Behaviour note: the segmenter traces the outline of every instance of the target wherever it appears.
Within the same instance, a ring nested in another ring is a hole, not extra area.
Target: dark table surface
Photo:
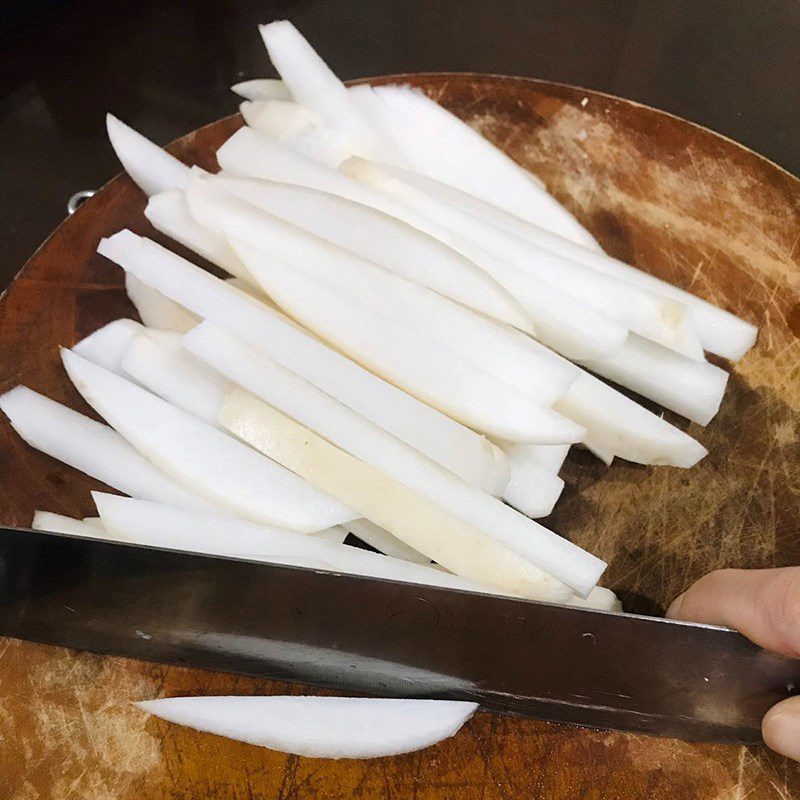
[[[76,190],[99,187],[120,169],[105,136],[104,113],[111,111],[161,144],[237,109],[228,85],[247,78],[273,75],[255,25],[285,16],[294,21],[341,78],[411,71],[477,71],[539,77],[605,91],[661,108],[710,127],[745,144],[800,175],[800,2],[793,0],[360,0],[261,1],[231,0],[81,0],[0,0],[0,87],[0,234],[2,238],[0,288],[5,286],[37,246],[64,216],[67,199]]]

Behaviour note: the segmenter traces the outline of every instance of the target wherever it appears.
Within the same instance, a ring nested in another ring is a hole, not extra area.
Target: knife
[[[94,652],[316,685],[373,696],[467,699],[478,701],[485,709],[570,724],[702,741],[760,743],[760,721],[768,707],[800,690],[800,662],[767,652],[732,630],[642,616],[604,612],[321,571],[11,528],[0,528],[0,635]]]

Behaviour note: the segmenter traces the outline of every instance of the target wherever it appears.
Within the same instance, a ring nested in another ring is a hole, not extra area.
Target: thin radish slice
[[[163,399],[210,425],[216,425],[217,414],[232,384],[218,373],[183,349],[178,336],[171,346],[144,333],[133,338],[122,360],[122,368],[131,378]]]
[[[515,298],[527,314],[524,325],[511,321],[516,326],[528,331],[532,322],[541,341],[569,358],[597,358],[610,356],[620,348],[628,332],[627,328],[601,315],[592,308],[563,292],[546,285],[487,251],[482,247],[425,217],[413,209],[316,161],[248,128],[242,128],[226,141],[217,153],[218,160],[225,171],[238,175],[288,183],[336,195],[383,212],[433,237],[474,263]]]
[[[535,523],[526,520],[524,536],[510,525],[504,525],[488,536],[422,495],[336,447],[280,412],[241,390],[235,390],[228,397],[219,416],[221,425],[257,449],[296,471],[348,504],[365,517],[404,541],[412,547],[453,572],[516,594],[539,599],[565,597],[566,584],[585,597],[606,568],[604,562]]]
[[[86,401],[138,450],[179,482],[219,506],[247,519],[305,532],[322,529],[354,517],[350,511],[334,500],[317,491],[302,479],[218,430],[204,423],[136,385],[83,359],[71,351],[62,350],[62,360],[70,378]]]
[[[595,373],[611,380],[701,425],[707,425],[718,411],[726,388],[728,373],[715,365],[704,361],[694,360],[647,340],[632,334],[619,352],[609,359],[585,362],[583,366]]]
[[[94,517],[86,517],[82,520],[85,524],[90,525],[102,531],[106,531],[99,516]]]
[[[406,390],[417,398],[470,427],[506,439],[550,444],[580,441],[586,431],[545,406],[537,406],[531,397],[477,367],[452,350],[432,344],[421,335],[385,317],[340,291],[300,271],[284,265],[246,243],[229,239],[234,249],[250,271],[272,298],[294,318],[368,369]]]
[[[359,519],[346,523],[347,530],[359,539],[385,555],[411,562],[428,566],[432,563],[429,558],[410,547],[395,536],[366,519]]]
[[[613,462],[616,454],[608,447],[608,437],[604,437],[600,440],[595,440],[591,433],[587,433],[587,436],[582,444],[585,448],[603,462],[606,466],[610,466]]]
[[[507,210],[580,243],[599,250],[599,246],[589,232],[541,186],[539,181],[465,123],[425,95],[407,87],[384,86],[374,89],[385,105],[384,120],[390,119],[390,129],[406,158],[416,170],[475,194]]]
[[[84,538],[109,538],[107,533],[102,527],[90,524],[85,521],[54,513],[37,510],[34,514],[31,529],[47,532],[52,532]]]
[[[420,484],[435,494],[446,490],[440,488],[441,480],[431,461],[413,448],[271,359],[251,345],[207,320],[183,340],[184,347],[219,373],[354,455],[405,483]],[[469,483],[474,477],[473,470],[462,464],[452,464],[451,472]],[[497,458],[496,473],[503,472],[506,483],[508,474],[503,455],[491,444]],[[482,483],[472,482],[482,489]]]
[[[569,445],[532,445],[517,443],[500,443],[500,447],[509,459],[515,459],[517,463],[528,462],[535,464],[555,475],[559,473],[569,451]]]
[[[495,281],[466,258],[436,239],[384,212],[336,195],[301,186],[223,175],[212,177],[212,185],[219,186],[231,194],[377,264],[399,275],[436,291],[444,296],[529,332],[534,331],[530,321],[520,305]]]
[[[560,412],[584,426],[588,430],[587,447],[604,459],[614,455],[636,463],[673,466],[687,468],[693,466],[707,454],[707,450],[696,440],[588,373],[583,373],[555,406]]]
[[[615,594],[607,588],[596,586],[589,594],[586,598],[574,597],[567,603],[567,605],[603,611],[622,612],[622,604]]]
[[[134,337],[144,331],[144,327],[138,322],[128,319],[118,319],[102,327],[76,344],[73,349],[81,356],[98,365],[118,374],[123,374],[121,362],[125,352]]]
[[[538,537],[549,539],[552,535],[510,509],[489,494],[472,487],[313,386],[272,362],[253,348],[225,331],[205,322],[183,340],[186,348],[247,390],[337,447],[378,470],[485,534],[508,542],[533,542]]]
[[[322,531],[310,533],[309,536],[342,545],[349,534],[349,531],[341,525],[336,525]]]
[[[144,324],[149,327],[170,330],[180,333],[185,333],[198,323],[198,318],[181,306],[140,281],[134,275],[126,275],[126,291]]]
[[[250,101],[265,100],[278,100],[291,101],[292,97],[291,93],[283,81],[276,79],[253,79],[235,84],[230,87],[233,92]]]
[[[395,436],[456,473],[473,475],[470,482],[493,487],[500,478],[497,470],[504,465],[495,456],[496,449],[482,437],[368,372],[299,329],[261,303],[153,242],[125,230],[101,242],[98,251],[158,290],[200,315],[233,332],[270,357]]]
[[[527,516],[535,519],[547,516],[551,513],[564,488],[564,482],[558,475],[538,464],[535,460],[525,457],[524,452],[518,450],[511,453],[508,458],[511,472],[511,476],[502,496],[505,502]]]
[[[690,310],[675,300],[661,296],[611,277],[532,243],[417,188],[397,177],[382,166],[360,158],[352,158],[341,167],[346,174],[406,205],[474,244],[479,245],[522,272],[555,289],[567,293],[618,323],[644,336],[667,346],[682,350],[686,345],[698,347]]]
[[[455,735],[477,709],[477,703],[459,701],[290,696],[269,696],[265,697],[196,697],[168,698],[137,703],[141,710],[173,723],[282,752],[314,758],[374,758],[401,754],[423,749]]]
[[[131,496],[188,508],[209,509],[211,504],[184,488],[158,469],[112,429],[23,386],[18,386],[0,397],[0,408],[8,417],[12,426],[29,445],[62,462]]]
[[[134,544],[249,559],[292,566],[309,566],[342,573],[484,593],[498,593],[490,588],[458,576],[350,546],[325,540],[321,533],[306,535],[261,525],[220,514],[194,513],[172,507],[95,492],[93,496],[104,524],[114,538]]]
[[[264,252],[270,259],[300,270],[400,324],[412,325],[416,332],[451,350],[503,381],[526,393],[542,404],[549,405],[562,395],[577,376],[577,371],[523,336],[498,325],[429,289],[384,269],[375,264],[229,194],[215,182],[199,180],[191,183],[187,196],[191,211],[200,223],[210,227],[214,226]]]
[[[173,188],[185,188],[188,180],[189,168],[162,149],[112,115],[106,114],[106,125],[109,138],[117,156],[128,174],[148,196]]]
[[[312,111],[292,101],[270,99],[272,100],[247,100],[240,104],[240,111],[247,125],[279,140],[290,139],[309,130],[320,127],[322,123],[321,118]]]
[[[146,217],[156,229],[227,272],[248,282],[255,283],[231,249],[224,237],[209,230],[200,225],[192,218],[183,192],[178,190],[171,190],[157,194],[149,199],[145,212]]]
[[[282,20],[258,27],[272,62],[295,100],[301,105],[317,113],[330,128],[352,136],[371,152],[387,155],[386,148],[357,103],[351,100],[344,85],[328,67],[291,22]]]

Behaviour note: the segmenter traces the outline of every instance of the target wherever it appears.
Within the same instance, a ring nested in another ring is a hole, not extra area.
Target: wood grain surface
[[[585,453],[573,451],[565,467],[566,490],[548,524],[610,562],[606,580],[632,610],[655,611],[704,572],[722,566],[755,567],[800,564],[800,464],[797,426],[800,386],[800,183],[781,169],[723,137],[653,109],[591,92],[531,80],[465,75],[419,75],[394,78],[420,86],[541,177],[613,253],[736,312],[762,327],[757,347],[735,367],[720,415],[705,429],[666,414],[707,446],[711,454],[694,469],[650,468],[617,461],[608,469]],[[703,745],[584,730],[480,713],[453,739],[417,754],[380,760],[338,762],[303,759],[196,733],[148,718],[129,702],[162,695],[305,692],[303,687],[97,656],[0,638],[0,800],[251,800],[255,798],[425,798],[567,800],[786,800],[800,796],[800,768],[757,748]],[[134,313],[123,292],[121,271],[94,253],[99,239],[125,226],[158,239],[143,217],[144,197],[127,177],[117,177],[64,223],[29,261],[0,303],[0,392],[22,383],[87,412],[60,368],[57,346],[71,344],[111,319]],[[81,517],[93,512],[88,491],[101,485],[24,446],[4,419],[0,422],[0,493],[5,523],[27,525],[35,507]],[[234,116],[181,139],[170,149],[188,162],[216,169],[212,152],[242,121]]]

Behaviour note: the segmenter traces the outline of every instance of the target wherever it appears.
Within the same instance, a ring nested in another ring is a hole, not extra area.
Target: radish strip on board
[[[148,195],[156,194],[167,189],[176,188],[184,189],[188,180],[189,168],[178,160],[112,115],[106,114],[106,123],[108,136],[117,156],[128,174],[141,189]]]
[[[176,331],[184,334],[198,323],[198,318],[178,304],[143,283],[133,276],[128,274],[125,281],[126,291],[144,324],[149,327]]]
[[[429,558],[410,547],[404,542],[385,530],[366,519],[358,519],[345,524],[347,531],[359,539],[385,555],[428,566],[432,563]]]
[[[179,482],[222,508],[250,520],[306,532],[326,528],[355,517],[349,510],[333,499],[317,491],[304,480],[225,434],[128,381],[83,359],[73,352],[63,349],[62,360],[69,377],[87,402],[139,451]]]
[[[527,535],[521,536],[510,525],[499,528],[491,538],[425,497],[331,444],[314,433],[246,392],[234,389],[224,404],[220,416],[221,425],[253,446],[341,499],[367,518],[454,573],[527,597],[563,596],[567,585],[584,597],[596,583],[607,565],[599,559],[535,523],[526,520]]]
[[[85,524],[90,525],[98,529],[98,530],[105,531],[105,529],[99,516],[93,517],[86,517],[82,520]]]
[[[251,283],[255,282],[231,249],[224,237],[201,226],[192,218],[183,192],[178,190],[169,190],[150,197],[144,213],[146,217],[157,230],[234,276]]]
[[[583,362],[583,366],[595,373],[613,381],[701,425],[707,425],[718,411],[726,388],[728,373],[715,365],[704,361],[694,360],[638,336],[632,333],[619,352],[609,359]]]
[[[189,491],[162,472],[128,443],[114,430],[23,386],[18,386],[0,397],[0,409],[7,415],[14,430],[32,447],[116,489],[134,497],[156,501],[187,508],[210,509],[212,504]]]
[[[261,525],[221,514],[193,513],[172,507],[95,492],[93,496],[102,520],[113,538],[133,544],[144,545],[297,566],[439,587],[494,594],[496,590],[458,576],[350,546],[325,540],[322,536],[327,531],[306,535]]]
[[[228,235],[242,240],[274,260],[299,270],[371,308],[375,312],[405,325],[412,324],[414,331],[451,350],[497,378],[528,394],[541,404],[549,405],[562,395],[577,376],[578,372],[522,335],[496,324],[429,289],[383,268],[349,251],[229,194],[215,182],[199,180],[192,183],[187,193],[190,209],[201,224],[217,227]]]
[[[368,372],[299,329],[258,301],[151,241],[127,231],[122,231],[100,243],[98,251],[142,280],[201,316],[207,318],[239,336],[271,358],[403,441],[459,475],[471,474],[470,483],[492,487],[506,466],[495,457],[496,449],[484,438]]]
[[[528,332],[534,332],[526,311],[496,281],[466,258],[433,237],[382,211],[337,195],[302,186],[221,174],[211,179],[212,185],[218,185],[231,194],[377,264],[401,276],[434,290],[462,304]]]
[[[259,100],[278,100],[291,101],[292,97],[291,93],[282,80],[275,79],[253,79],[235,84],[230,87],[231,91],[248,100],[254,101]]]
[[[168,698],[137,703],[140,709],[172,723],[279,751],[313,758],[373,758],[397,755],[423,749],[455,735],[477,708],[477,703],[458,701],[292,696],[247,697],[200,697]]]
[[[570,445],[533,445],[518,443],[499,442],[499,445],[509,459],[516,459],[518,463],[529,462],[537,465],[555,475],[561,470],[569,450]]]
[[[390,120],[390,130],[407,160],[416,170],[467,191],[570,239],[599,250],[599,246],[589,232],[543,188],[538,180],[460,119],[420,92],[407,87],[379,86],[374,91],[385,103],[384,120]]]
[[[84,358],[117,374],[124,374],[121,365],[121,361],[127,348],[134,337],[145,330],[141,324],[133,320],[127,319],[119,319],[109,323],[83,339],[74,346],[74,351]]]
[[[322,126],[322,119],[312,111],[292,101],[270,99],[272,100],[246,100],[239,105],[240,111],[247,125],[279,140],[291,139],[309,130]]]
[[[527,517],[536,518],[548,516],[552,511],[564,488],[564,481],[556,474],[543,467],[532,459],[525,458],[522,452],[518,451],[508,457],[511,473],[509,481],[502,495],[504,501]]]
[[[37,510],[34,514],[31,529],[41,531],[59,533],[66,535],[87,538],[107,539],[111,538],[102,526],[98,526],[88,523],[84,520],[79,520],[66,516],[50,512]]]
[[[586,430],[543,406],[537,406],[531,397],[477,367],[450,349],[432,344],[422,336],[352,299],[346,294],[297,269],[284,265],[245,243],[229,239],[234,249],[250,271],[272,298],[294,318],[358,362],[432,406],[470,427],[505,439],[551,444],[581,441]]]

